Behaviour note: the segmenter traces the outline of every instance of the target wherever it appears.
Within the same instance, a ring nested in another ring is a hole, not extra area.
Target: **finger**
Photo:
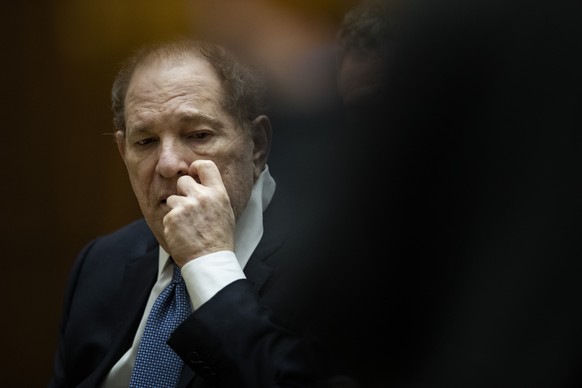
[[[173,209],[181,205],[184,199],[185,198],[181,195],[172,195],[168,197],[166,201],[167,206]]]
[[[184,175],[179,177],[177,181],[177,194],[184,196],[189,196],[193,195],[196,191],[196,187],[199,183],[190,175]]]
[[[220,172],[218,168],[214,162],[210,160],[195,160],[190,166],[188,172],[190,176],[197,176],[199,180],[200,184],[210,187],[215,188],[220,188],[224,189],[224,184]]]

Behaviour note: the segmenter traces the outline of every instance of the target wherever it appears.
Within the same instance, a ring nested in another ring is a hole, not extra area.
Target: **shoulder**
[[[140,275],[147,278],[146,282],[154,279],[157,262],[157,241],[144,220],[140,219],[107,234],[97,237],[85,245],[78,254],[70,270],[65,295],[65,309],[71,309],[75,299],[89,305],[109,303],[100,298],[109,298],[121,289],[123,284],[127,266],[137,262]]]
[[[128,259],[141,256],[158,246],[158,242],[143,218],[134,221],[110,233],[97,237],[85,245],[80,254],[79,257],[95,256],[100,258],[100,260],[106,260],[107,258],[116,259],[122,257]]]

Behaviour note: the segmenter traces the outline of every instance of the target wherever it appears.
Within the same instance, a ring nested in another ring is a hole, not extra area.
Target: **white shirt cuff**
[[[216,293],[229,284],[237,280],[246,278],[234,252],[230,251],[221,251],[199,257],[189,262],[182,267],[181,271],[188,291],[190,296],[193,310],[197,310],[200,306],[212,298]]]

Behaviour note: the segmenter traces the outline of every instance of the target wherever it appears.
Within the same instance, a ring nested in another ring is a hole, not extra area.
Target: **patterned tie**
[[[167,388],[176,386],[184,363],[166,343],[171,334],[180,323],[188,317],[191,312],[191,306],[188,294],[179,267],[174,264],[174,268],[172,281],[162,292],[156,300],[149,315],[139,346],[130,382],[129,388]]]

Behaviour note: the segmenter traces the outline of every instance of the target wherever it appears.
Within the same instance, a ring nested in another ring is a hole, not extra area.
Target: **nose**
[[[166,178],[171,178],[187,174],[189,165],[188,158],[190,153],[187,149],[176,142],[162,142],[156,168],[156,172]]]

